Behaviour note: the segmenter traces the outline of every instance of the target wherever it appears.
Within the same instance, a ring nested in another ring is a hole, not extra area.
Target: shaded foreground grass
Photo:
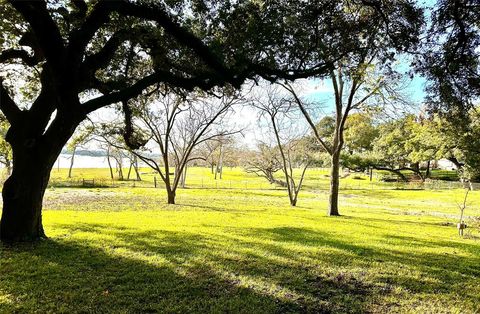
[[[178,205],[164,205],[165,196],[162,190],[150,188],[116,189],[55,189],[47,192],[44,220],[49,240],[36,244],[13,247],[0,246],[0,312],[45,312],[136,313],[163,312],[241,312],[245,313],[326,312],[453,312],[474,313],[480,311],[480,245],[478,229],[470,228],[468,238],[459,239],[455,227],[456,201],[461,201],[462,190],[440,191],[343,191],[341,199],[342,217],[325,217],[327,196],[324,192],[305,191],[301,196],[298,209],[289,207],[285,192],[280,190],[213,190],[191,189],[178,191]],[[472,192],[467,213],[472,224],[480,214],[480,192]]]

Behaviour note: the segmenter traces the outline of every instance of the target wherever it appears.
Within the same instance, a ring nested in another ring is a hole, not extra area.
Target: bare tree
[[[223,169],[226,162],[228,162],[228,158],[233,152],[233,147],[235,142],[233,136],[225,137],[223,136],[216,139],[218,151],[212,156],[217,158],[214,176],[215,181],[218,177],[221,181],[223,174]]]
[[[223,166],[224,152],[224,143],[223,139],[220,139],[219,142],[219,148],[218,157],[215,169],[214,178],[216,181],[219,174],[219,178],[222,179]]]
[[[311,129],[314,136],[322,147],[329,155],[331,159],[329,205],[327,214],[331,216],[340,216],[338,208],[339,182],[340,157],[344,144],[344,133],[346,120],[352,112],[362,110],[394,109],[400,105],[404,108],[407,103],[399,92],[403,89],[399,75],[391,71],[386,74],[377,69],[381,67],[377,62],[376,55],[368,51],[357,61],[351,61],[348,67],[339,61],[330,73],[329,78],[333,87],[335,119],[333,134],[333,138],[331,139],[322,135],[314,122],[309,108],[319,104],[309,102],[301,98],[293,85],[288,82],[279,83],[292,97]]]
[[[254,96],[253,106],[260,110],[260,115],[268,120],[270,124],[270,128],[274,136],[274,140],[277,146],[284,176],[290,202],[291,206],[296,206],[299,193],[302,187],[306,171],[309,166],[311,161],[305,149],[300,148],[302,143],[301,138],[306,135],[302,132],[295,132],[294,119],[296,108],[292,100],[284,97],[280,93],[278,88],[274,86],[268,86],[264,91],[263,96]],[[293,169],[300,167],[300,173],[297,179]]]
[[[121,125],[110,122],[108,123],[97,123],[96,125],[92,124],[86,128],[90,133],[90,140],[96,142],[102,150],[104,150],[106,154],[106,159],[110,173],[111,180],[115,179],[113,167],[114,168],[119,180],[124,180],[123,167],[123,163],[124,159],[129,159],[129,149],[125,147],[123,139],[121,135]],[[112,166],[112,159],[114,163]]]
[[[88,144],[92,139],[93,128],[89,127],[84,124],[82,124],[78,130],[77,130],[72,138],[67,145],[67,150],[71,152],[69,169],[68,174],[68,178],[71,178],[77,149],[81,148],[84,145]]]
[[[110,158],[111,156],[111,149],[110,145],[107,145],[106,152],[106,160],[109,167],[110,175],[110,176],[113,181],[114,177],[113,170]]]
[[[279,158],[278,149],[276,146],[273,147],[265,143],[259,143],[257,150],[246,163],[245,168],[245,172],[255,174],[260,177],[263,177],[268,180],[268,182],[272,184],[277,184],[286,187],[286,182],[278,179],[275,177],[275,173],[281,170],[283,166]]]
[[[207,141],[198,146],[197,150],[197,154],[202,157],[200,159],[204,161],[206,165],[210,168],[212,176],[213,175],[215,174],[215,169],[217,160],[215,157],[215,153],[220,145],[219,141],[215,140],[210,140],[212,141]]]
[[[128,156],[126,152],[126,150],[122,149],[117,146],[115,146],[110,149],[110,157],[112,157],[115,162],[115,166],[118,177],[118,180],[122,181],[124,180],[123,167],[123,163],[124,159]]]
[[[209,141],[234,134],[240,132],[234,126],[224,127],[227,116],[232,112],[232,107],[241,101],[236,95],[225,93],[218,97],[196,94],[184,95],[165,91],[154,93],[148,97],[140,99],[137,105],[137,111],[134,123],[136,129],[144,133],[144,137],[151,139],[140,147],[133,147],[132,143],[127,143],[135,155],[158,173],[165,184],[168,204],[175,204],[176,191],[179,185],[185,184],[187,164],[195,160],[204,158],[194,151],[198,146]],[[160,153],[162,160],[158,161],[149,155],[156,148]]]
[[[127,157],[129,161],[129,168],[127,176],[127,180],[130,180],[131,172],[132,168],[134,169],[136,176],[136,181],[140,181],[142,180],[140,175],[138,162],[138,158],[135,154],[131,153],[127,155]]]

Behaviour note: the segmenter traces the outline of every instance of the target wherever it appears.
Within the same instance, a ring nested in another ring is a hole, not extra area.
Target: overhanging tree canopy
[[[448,114],[452,118],[460,118],[460,122],[468,117],[469,111],[477,103],[480,96],[480,6],[477,0],[460,0],[456,1],[438,0],[432,10],[430,27],[427,31],[422,52],[416,60],[417,70],[428,79],[427,91],[429,104],[433,110]]]
[[[189,90],[199,88],[206,90],[228,84],[238,88],[246,79],[260,76],[272,81],[279,78],[292,79],[324,74],[329,68],[333,58],[326,60],[323,54],[330,53],[341,58],[351,47],[343,25],[331,22],[343,13],[344,7],[331,1],[314,1],[307,3],[292,1],[134,1],[121,0],[113,1],[36,1],[2,0],[0,8],[2,40],[0,58],[0,108],[11,125],[6,137],[13,149],[13,173],[4,185],[3,194],[4,203],[0,228],[0,239],[8,241],[29,240],[44,237],[41,217],[42,201],[52,166],[61,150],[78,125],[92,111],[117,102],[125,102],[139,95],[149,86],[162,83]],[[357,5],[364,5],[377,11],[377,6],[370,3],[353,1]],[[20,84],[24,95],[18,94]]]

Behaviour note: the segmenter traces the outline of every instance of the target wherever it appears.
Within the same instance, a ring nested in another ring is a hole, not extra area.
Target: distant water
[[[74,160],[74,164],[73,168],[108,168],[108,164],[106,156],[94,156],[76,155]],[[71,155],[62,153],[57,160],[53,168],[69,168],[70,166]],[[123,167],[129,167],[129,161],[126,157],[123,160]],[[138,163],[141,168],[146,166],[143,162],[139,160]],[[113,158],[109,158],[113,167],[115,167],[115,161]],[[0,164],[0,169],[5,167],[3,164]]]
[[[106,156],[92,156],[76,155],[74,159],[74,168],[108,168],[108,165]],[[69,168],[70,166],[71,155],[62,153],[59,157],[54,167]],[[127,161],[126,158],[123,162],[125,167],[127,165]],[[113,167],[115,163],[113,159],[110,159]]]

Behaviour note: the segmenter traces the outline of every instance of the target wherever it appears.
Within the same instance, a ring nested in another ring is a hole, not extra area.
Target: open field
[[[459,238],[455,225],[458,219],[458,203],[463,201],[464,191],[460,189],[432,190],[395,190],[393,182],[384,190],[379,189],[383,183],[350,176],[342,180],[340,204],[342,217],[326,217],[327,193],[320,188],[329,184],[324,171],[311,171],[297,208],[292,208],[284,191],[238,169],[225,169],[223,182],[232,182],[232,189],[225,183],[222,189],[206,188],[209,169],[197,168],[192,170],[185,189],[177,191],[177,205],[167,205],[164,189],[151,187],[152,174],[143,174],[146,183],[116,182],[113,188],[49,188],[45,200],[44,223],[49,240],[13,248],[0,245],[0,313],[24,312],[142,313],[159,312],[180,313],[203,312],[283,313],[294,312],[365,312],[480,313],[480,191],[474,191],[469,195],[466,212],[469,228],[464,238]],[[108,169],[74,169],[76,178],[108,178]],[[53,181],[65,178],[66,169],[52,172]]]
[[[67,178],[68,170],[60,168],[52,171],[50,183],[50,187],[63,187],[82,186],[83,179],[89,182],[93,180],[96,186],[105,187],[154,187],[155,176],[159,187],[163,186],[160,177],[149,168],[140,168],[142,182],[134,181],[135,175],[132,169],[130,180],[118,181],[116,172],[114,176],[115,180],[111,179],[109,170],[98,168],[73,169],[72,178]],[[224,172],[222,180],[215,180],[210,168],[202,167],[189,167],[186,186],[190,188],[213,189],[276,189],[264,179],[259,178],[252,174],[247,174],[240,168],[224,167]],[[408,182],[381,182],[383,176],[393,177],[387,171],[374,171],[371,182],[368,175],[361,173],[351,173],[342,177],[340,181],[341,189],[424,189],[453,189],[463,186],[458,182],[434,180],[422,184],[418,181]],[[307,190],[327,190],[329,186],[329,169],[323,168],[308,169],[308,174],[303,184]],[[451,179],[456,178],[456,172],[452,171],[432,170],[432,178],[444,178]],[[127,178],[128,168],[123,169],[125,179]],[[412,175],[407,170],[404,175]],[[476,186],[480,187],[480,183],[474,183]],[[280,171],[277,176],[281,178]]]

